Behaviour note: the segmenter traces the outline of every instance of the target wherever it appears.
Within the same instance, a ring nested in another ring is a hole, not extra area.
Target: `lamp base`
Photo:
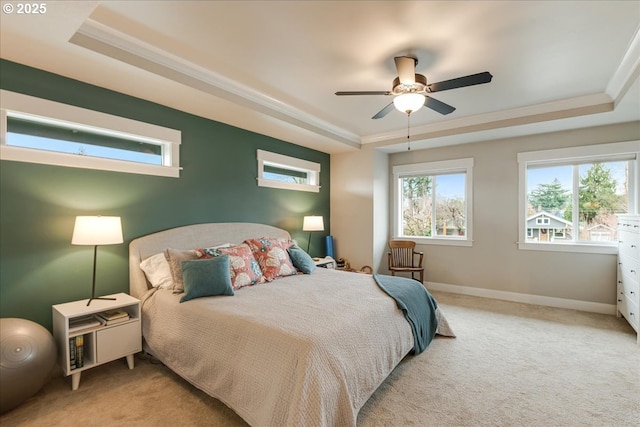
[[[87,306],[89,306],[92,300],[116,300],[116,298],[104,297],[93,297],[91,298],[90,298],[87,304]]]
[[[307,251],[307,255],[309,252],[310,248],[310,244],[312,232],[310,230],[309,235],[308,244]]]

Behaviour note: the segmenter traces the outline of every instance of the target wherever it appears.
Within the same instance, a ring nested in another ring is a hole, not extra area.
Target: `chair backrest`
[[[390,267],[414,267],[414,252],[416,244],[412,241],[398,240],[389,240],[389,246],[391,255],[390,262]]]

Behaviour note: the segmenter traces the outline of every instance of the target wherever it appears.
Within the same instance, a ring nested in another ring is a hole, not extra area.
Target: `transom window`
[[[528,249],[611,253],[617,245],[617,214],[637,212],[638,162],[639,141],[524,153],[518,155],[520,174],[520,249]]]
[[[148,164],[163,165],[163,145],[158,142],[145,141],[134,136],[126,137],[119,137],[99,129],[93,129],[79,126],[75,124],[37,118],[14,113],[7,113],[7,134],[6,145],[11,146],[53,152],[75,154],[85,156],[114,159]]]
[[[179,176],[179,147],[181,136],[179,131],[98,112],[6,91],[2,91],[2,115],[1,119],[2,139],[0,146],[0,159],[48,164],[62,166],[177,177]]]
[[[421,243],[432,243],[470,246],[472,241],[471,224],[472,188],[472,178],[473,159],[460,159],[456,160],[396,166],[393,168],[395,193],[394,200],[394,237],[409,238]]]
[[[258,170],[258,185],[262,187],[267,187],[292,190],[315,192],[319,192],[320,188],[319,182],[320,176],[320,164],[296,158],[262,150],[257,150]]]

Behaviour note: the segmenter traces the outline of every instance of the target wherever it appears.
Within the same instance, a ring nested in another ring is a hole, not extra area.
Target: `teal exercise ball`
[[[40,390],[51,377],[52,371],[56,361],[56,345],[53,337],[47,329],[37,323],[25,319],[13,318],[1,318],[0,323],[0,349],[1,353],[0,372],[0,413],[4,413],[16,407]]]

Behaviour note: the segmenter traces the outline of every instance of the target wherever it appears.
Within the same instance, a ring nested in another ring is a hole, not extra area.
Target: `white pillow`
[[[166,259],[164,252],[152,256],[144,260],[140,263],[140,267],[144,272],[148,280],[152,286],[161,289],[173,289],[173,280],[169,264]]]

